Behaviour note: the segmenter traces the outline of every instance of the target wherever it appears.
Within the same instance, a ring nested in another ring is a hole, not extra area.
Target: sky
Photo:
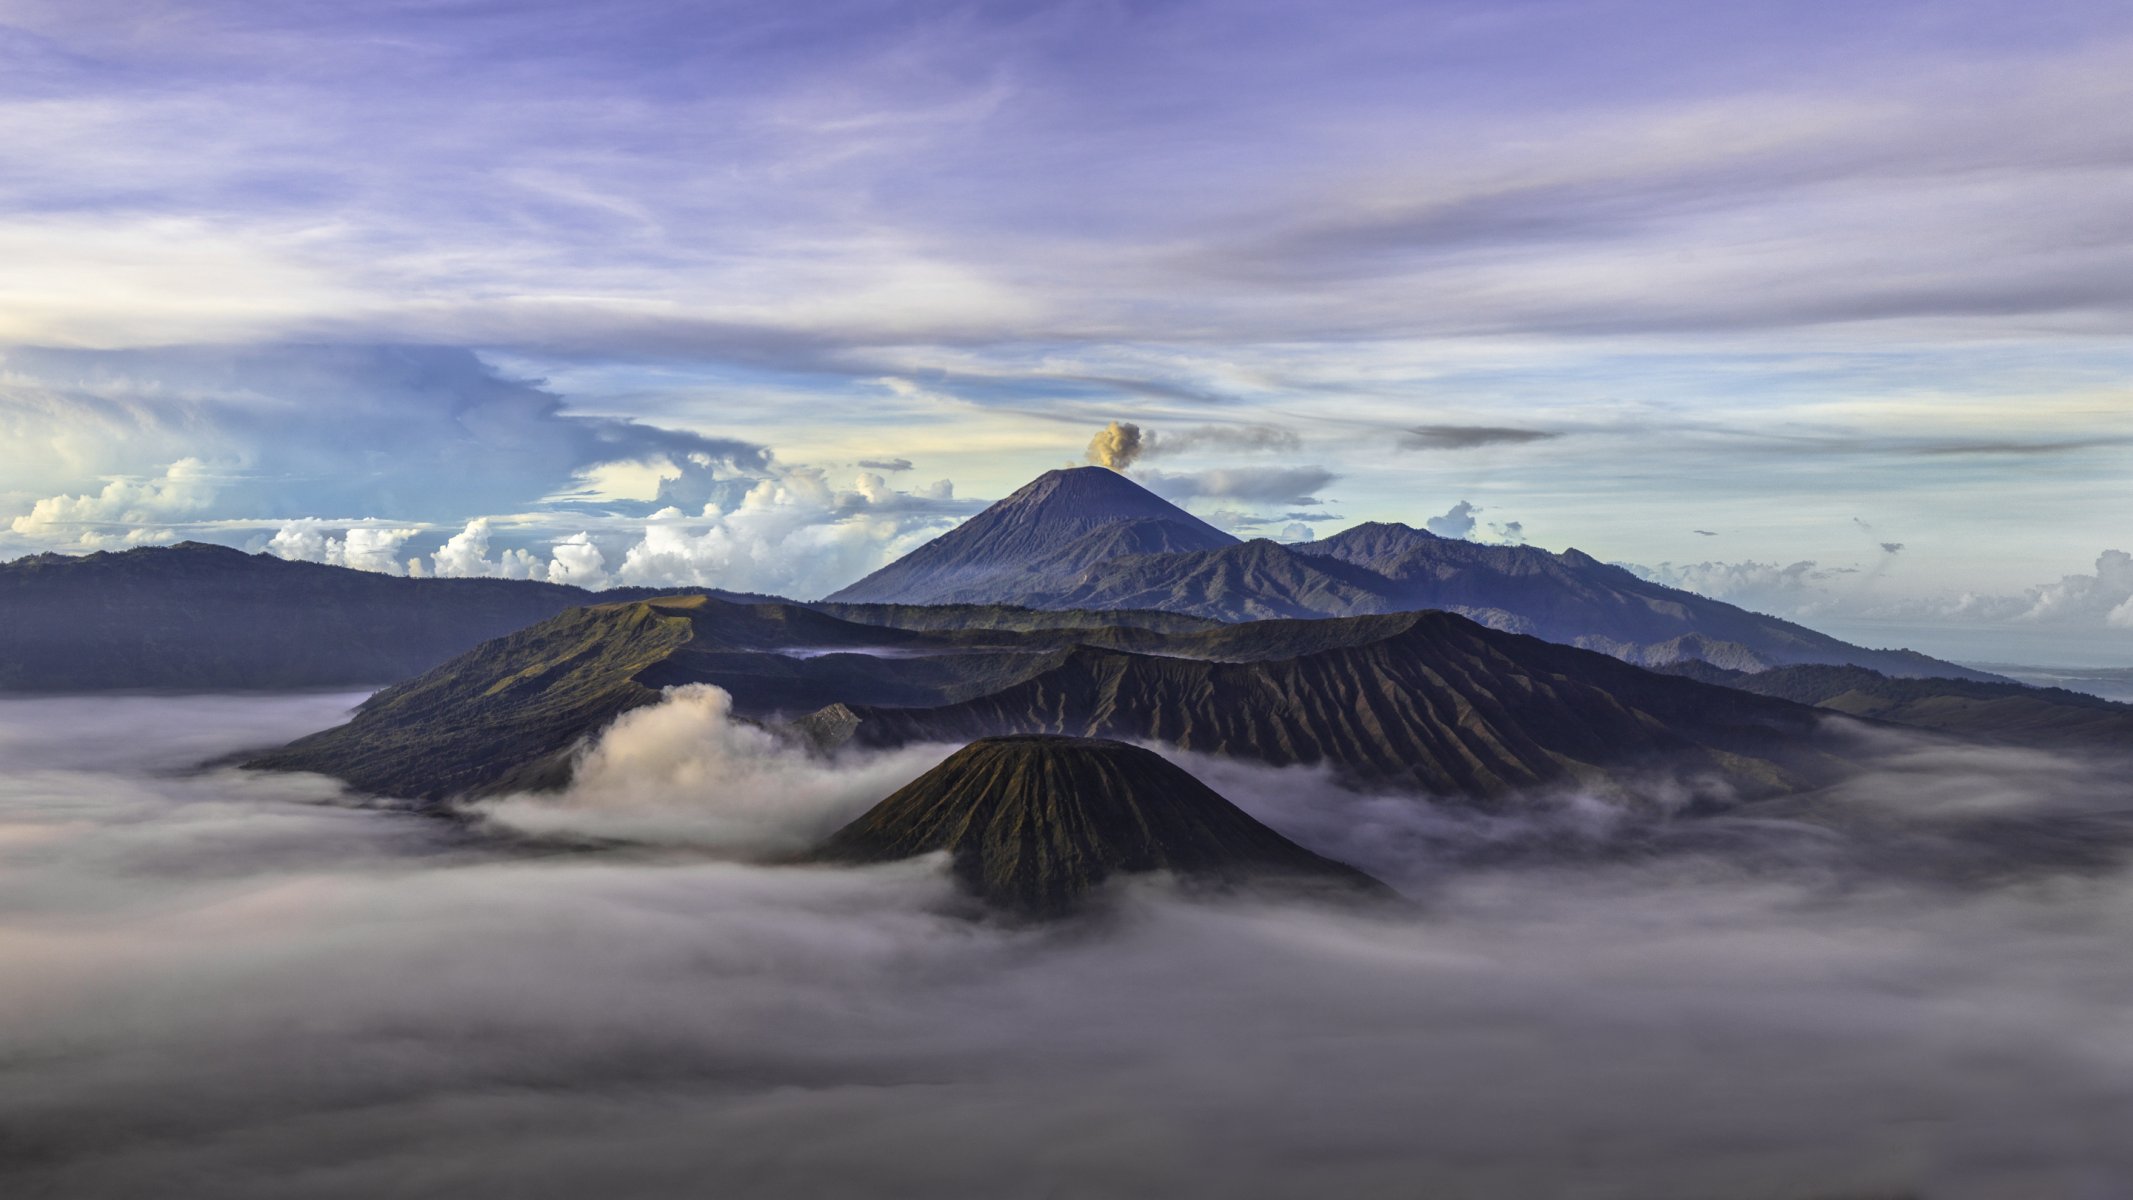
[[[2133,9],[2099,0],[1414,2],[770,3],[216,0],[0,0],[0,559],[201,539],[372,569],[826,594],[1087,448],[1112,421],[1144,431],[1135,477],[1240,535],[1301,539],[1374,518],[1588,554],[1847,636],[1979,659],[2133,666]]]

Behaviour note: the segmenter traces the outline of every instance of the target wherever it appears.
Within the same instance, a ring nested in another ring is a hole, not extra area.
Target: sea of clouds
[[[1265,821],[1399,884],[1411,904],[1360,911],[1179,894],[1154,881],[1125,888],[1089,920],[1039,928],[972,919],[935,861],[860,870],[767,865],[931,764],[944,747],[824,763],[729,719],[716,692],[692,689],[609,730],[568,793],[494,801],[453,822],[370,805],[313,776],[260,776],[196,763],[333,723],[355,696],[0,700],[0,1194],[79,1197],[1288,1196],[1734,1198],[2119,1197],[2133,1189],[2133,880],[2126,870],[2128,790],[2114,764],[1842,730],[1876,766],[1835,793],[1713,821],[1663,821],[1568,793],[1481,814],[1401,797],[1341,794],[1312,773],[1179,758]]]

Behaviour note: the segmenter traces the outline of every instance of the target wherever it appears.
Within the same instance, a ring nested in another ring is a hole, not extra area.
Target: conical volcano
[[[1236,545],[1234,538],[1106,467],[1085,467],[1050,471],[918,550],[828,597],[832,601],[860,603],[938,604],[968,602],[998,593],[1018,577],[1048,578],[1125,555],[1207,550]]]
[[[1111,875],[1161,871],[1224,883],[1265,880],[1389,894],[1381,884],[1352,868],[1307,851],[1257,821],[1187,773],[1152,752],[1116,741],[1044,735],[1019,735],[976,740],[833,835],[817,854],[824,861],[861,863],[894,861],[945,850],[962,885],[996,906],[1033,916],[1066,912]]]

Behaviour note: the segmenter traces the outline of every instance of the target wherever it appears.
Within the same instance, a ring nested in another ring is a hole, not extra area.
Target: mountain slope
[[[252,554],[217,545],[185,544],[78,556],[36,555],[0,565],[0,690],[69,691],[113,689],[258,690],[383,684],[417,674],[479,644],[577,606],[645,592],[640,589],[600,594],[569,586],[497,579],[413,579]]]
[[[1013,582],[1073,572],[1120,555],[1205,550],[1234,544],[1237,540],[1106,468],[1086,467],[1050,471],[937,539],[826,598],[832,602],[913,604],[984,603],[1024,585]]]
[[[1183,538],[1180,512],[1116,473],[1090,468],[1049,474],[940,539],[832,597],[891,603],[971,602],[1051,609],[1121,609],[1163,611],[1228,622],[1440,610],[1460,613],[1496,628],[1601,651],[1644,666],[1696,658],[1747,671],[1806,661],[1858,665],[1893,675],[1993,679],[1990,675],[1912,652],[1857,647],[1802,626],[1643,579],[1571,548],[1559,554],[1528,546],[1481,545],[1391,523],[1366,523],[1317,542],[1287,545],[1260,539],[1243,543],[1204,526]]]
[[[2063,689],[1941,678],[1891,678],[1863,668],[1813,665],[1791,666],[1753,673],[1723,670],[1705,663],[1685,662],[1665,669],[1671,673],[1858,716],[1976,739],[2045,747],[2098,749],[2120,753],[2133,752],[2133,706]]]
[[[1351,784],[1487,799],[1530,788],[1582,782],[1602,786],[1650,769],[1702,779],[1711,798],[1780,794],[1832,778],[1845,768],[1814,744],[1818,716],[1803,706],[1647,672],[1606,656],[1488,629],[1448,613],[1423,613],[1373,621],[1375,639],[1277,660],[1218,662],[1082,648],[1040,673],[984,696],[930,708],[850,706],[834,722],[864,744],[885,745],[1037,732],[1157,741],[1192,750],[1285,766],[1323,764]]]
[[[1267,880],[1328,885],[1352,892],[1391,894],[1359,871],[1311,853],[1255,820],[1188,773],[1147,750],[1112,741],[1048,736],[1013,736],[975,741],[832,835],[815,857],[823,861],[854,863],[895,861],[946,850],[956,876],[966,889],[991,904],[1024,914],[1046,916],[1067,912],[1113,875],[1168,871],[1190,879],[1237,883]]]
[[[736,712],[755,718],[802,711],[857,697],[868,703],[929,704],[984,693],[1052,664],[1042,651],[1078,636],[1077,632],[926,633],[855,624],[791,604],[736,605],[700,595],[581,607],[491,642],[368,699],[349,722],[253,757],[243,765],[256,769],[312,771],[337,777],[373,794],[431,801],[459,795],[555,785],[568,779],[571,750],[625,710],[659,701],[664,686],[713,682],[733,694]]]

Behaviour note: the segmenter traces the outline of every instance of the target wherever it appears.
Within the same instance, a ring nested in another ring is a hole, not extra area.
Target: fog
[[[1836,792],[1712,821],[1656,820],[1574,793],[1533,797],[1482,817],[1404,797],[1350,797],[1309,773],[1179,759],[1292,837],[1380,873],[1414,897],[1409,906],[1347,911],[1127,886],[1090,919],[1042,929],[969,919],[934,861],[857,871],[753,865],[929,754],[804,767],[736,732],[701,694],[610,733],[572,794],[510,800],[459,823],[367,805],[318,778],[191,770],[200,760],[329,724],[354,697],[0,701],[0,1192],[12,1197],[1294,1196],[1695,1198],[2118,1197],[2133,1193],[2133,884],[2123,867],[2125,775],[2110,765],[1840,729],[1879,765]],[[768,803],[786,785],[800,798],[788,823]],[[670,735],[694,730],[716,747],[679,750]]]

